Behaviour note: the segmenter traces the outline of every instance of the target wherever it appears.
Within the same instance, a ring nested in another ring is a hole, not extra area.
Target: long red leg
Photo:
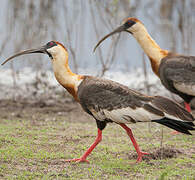
[[[130,128],[124,124],[122,123],[118,124],[125,129],[132,142],[135,149],[138,155],[137,161],[135,162],[141,162],[143,154],[144,155],[148,155],[149,153],[144,152],[140,151],[139,147],[136,141]]]
[[[99,143],[102,139],[102,130],[98,129],[98,134],[95,140],[95,141],[85,153],[79,158],[66,160],[64,161],[69,162],[73,162],[71,161],[76,162],[85,162],[89,163],[89,161],[85,159],[87,158],[87,157]]]
[[[191,108],[189,104],[185,102],[184,101],[185,109],[189,112],[191,112]],[[176,135],[174,134],[179,134],[181,133],[177,131],[174,131],[170,133]]]
[[[185,102],[184,102],[186,110],[189,112],[191,112],[191,108],[189,104]]]

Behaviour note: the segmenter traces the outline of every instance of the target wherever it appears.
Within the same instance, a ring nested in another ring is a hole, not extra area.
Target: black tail
[[[181,132],[185,134],[192,135],[189,131],[190,130],[195,130],[195,128],[192,126],[195,126],[192,122],[185,122],[174,120],[168,118],[165,118],[157,120],[152,120],[152,122],[156,122],[166,126],[179,132]]]

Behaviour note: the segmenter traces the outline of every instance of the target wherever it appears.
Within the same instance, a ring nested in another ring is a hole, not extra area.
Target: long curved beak
[[[112,36],[114,34],[119,33],[123,31],[125,31],[129,33],[131,32],[127,31],[125,26],[123,25],[120,26],[116,29],[102,38],[96,45],[93,50],[94,53],[96,49],[105,39],[106,39],[110,36]]]
[[[3,65],[12,59],[18,56],[26,54],[37,53],[43,53],[48,54],[48,52],[46,50],[45,46],[42,46],[42,47],[35,49],[26,50],[21,52],[17,53],[14,55],[5,60],[1,65]]]

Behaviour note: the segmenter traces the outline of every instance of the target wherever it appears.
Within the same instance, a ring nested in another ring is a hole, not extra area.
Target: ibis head
[[[137,19],[133,17],[132,17],[125,19],[122,23],[122,25],[117,28],[113,31],[102,38],[96,45],[94,49],[94,52],[98,46],[106,39],[112,35],[118,33],[122,32],[124,31],[129,33],[132,34],[141,28],[139,28],[141,24],[142,27],[142,23]]]
[[[65,47],[61,44],[55,41],[51,41],[49,42],[45,45],[41,47],[33,49],[25,50],[15,54],[15,55],[12,56],[5,60],[1,65],[3,65],[12,59],[18,56],[26,54],[38,53],[42,53],[46,54],[52,59],[56,56],[57,52],[58,54],[61,49],[62,48],[63,48]]]

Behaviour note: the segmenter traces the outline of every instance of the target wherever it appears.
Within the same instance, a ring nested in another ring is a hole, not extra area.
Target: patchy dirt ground
[[[0,118],[6,118],[13,119],[16,117],[23,119],[31,119],[36,121],[37,120],[43,120],[47,121],[47,118],[53,118],[53,120],[57,119],[58,117],[69,116],[68,121],[71,122],[87,122],[91,123],[95,120],[83,111],[80,105],[71,98],[69,97],[65,97],[67,98],[55,99],[49,99],[43,98],[40,100],[18,99],[14,100],[10,99],[0,99]],[[194,109],[193,114],[195,117],[195,111]]]
[[[2,100],[0,100],[0,118],[4,118],[15,119],[15,117],[17,117],[23,119],[31,119],[32,121],[45,120],[43,121],[51,120],[51,118],[54,122],[56,118],[67,116],[70,118],[66,119],[70,122],[91,122],[92,118],[85,113],[83,113],[83,111],[79,104],[74,101],[73,99],[68,97],[62,100],[56,99],[52,99],[34,100],[22,99],[12,100],[8,99]]]
[[[0,100],[0,179],[8,178],[27,179],[43,178],[50,179],[123,179],[136,178],[161,179],[165,178],[180,179],[191,179],[195,178],[195,147],[194,136],[189,136],[181,134],[175,135],[169,134],[172,130],[154,123],[150,125],[141,123],[131,126],[135,136],[142,150],[151,153],[145,156],[140,164],[135,164],[137,155],[129,139],[124,131],[118,126],[114,124],[109,124],[103,132],[103,140],[95,149],[89,157],[91,164],[64,163],[66,159],[79,157],[89,146],[94,140],[96,136],[96,125],[94,119],[82,111],[81,107],[70,98],[66,97],[61,99],[53,99],[31,100],[27,99],[7,100]]]

